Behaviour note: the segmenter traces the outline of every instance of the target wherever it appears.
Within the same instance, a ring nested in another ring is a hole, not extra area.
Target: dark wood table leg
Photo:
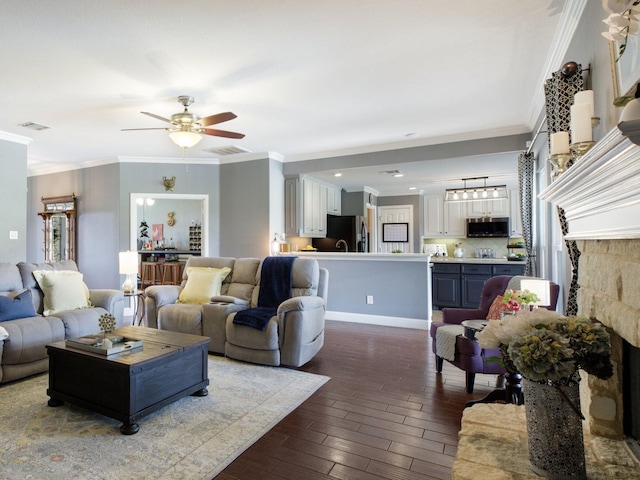
[[[205,388],[203,388],[191,394],[191,396],[203,397],[208,395],[208,390]]]
[[[492,403],[496,402],[519,405],[524,405],[524,397],[522,391],[522,375],[518,373],[510,373],[508,372],[504,374],[505,384],[504,388],[499,388],[491,392],[481,399],[467,402],[465,406],[469,407],[478,403]]]
[[[48,401],[48,406],[52,407],[56,407],[60,406],[64,404],[64,401],[59,400],[54,398],[50,398]]]
[[[136,434],[139,430],[139,426],[137,422],[129,422],[131,423],[126,422],[128,423],[123,423],[120,428],[120,432],[125,435],[131,435]]]

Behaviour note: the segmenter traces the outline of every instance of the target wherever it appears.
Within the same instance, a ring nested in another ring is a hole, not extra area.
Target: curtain
[[[584,86],[581,65],[574,64],[575,69],[565,70],[564,67],[559,71],[552,73],[552,77],[546,80],[544,87],[547,128],[550,143],[551,133],[562,131],[570,132],[570,108],[573,103],[575,93],[581,91]],[[566,315],[576,315],[578,310],[577,297],[577,292],[579,288],[578,279],[578,273],[580,252],[575,241],[565,240],[572,271],[572,278],[567,298]],[[558,208],[558,214],[560,221],[562,233],[564,237],[569,233],[564,209]]]
[[[537,269],[536,254],[533,245],[533,187],[535,168],[535,158],[532,152],[527,153],[523,152],[518,156],[518,171],[519,195],[523,234],[527,255],[525,274],[527,276],[537,276]]]

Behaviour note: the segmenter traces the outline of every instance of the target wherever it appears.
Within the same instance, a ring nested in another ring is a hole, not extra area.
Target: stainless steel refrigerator
[[[321,252],[369,252],[368,245],[369,237],[366,222],[366,217],[358,215],[349,215],[343,216],[327,215],[327,238],[314,238],[311,244]],[[339,240],[344,240],[348,246],[346,250],[344,244]]]

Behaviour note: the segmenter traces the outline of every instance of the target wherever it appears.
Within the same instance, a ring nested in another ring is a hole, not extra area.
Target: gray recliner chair
[[[257,307],[260,285],[260,275],[262,263],[259,259],[243,258],[238,259],[226,258],[190,257],[185,268],[182,286],[152,286],[145,289],[148,326],[161,329],[201,335],[211,337],[209,351],[247,362],[276,366],[283,365],[298,367],[310,361],[322,347],[324,342],[325,309],[328,287],[328,271],[319,267],[317,260],[308,258],[296,258],[292,266],[292,296],[279,305],[276,315],[270,318],[264,331],[247,326],[232,323],[237,311]],[[197,305],[175,303],[187,281],[189,266],[221,268],[228,267],[232,270],[222,283],[221,295],[212,298],[211,304]]]

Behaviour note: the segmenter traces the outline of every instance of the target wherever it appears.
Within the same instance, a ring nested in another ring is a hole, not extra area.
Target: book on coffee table
[[[135,349],[143,346],[143,341],[120,336],[112,337],[105,337],[111,341],[111,345],[107,347],[104,342],[105,338],[102,334],[97,334],[71,339],[67,339],[65,342],[68,347],[81,349],[87,351],[104,355],[109,355]]]

